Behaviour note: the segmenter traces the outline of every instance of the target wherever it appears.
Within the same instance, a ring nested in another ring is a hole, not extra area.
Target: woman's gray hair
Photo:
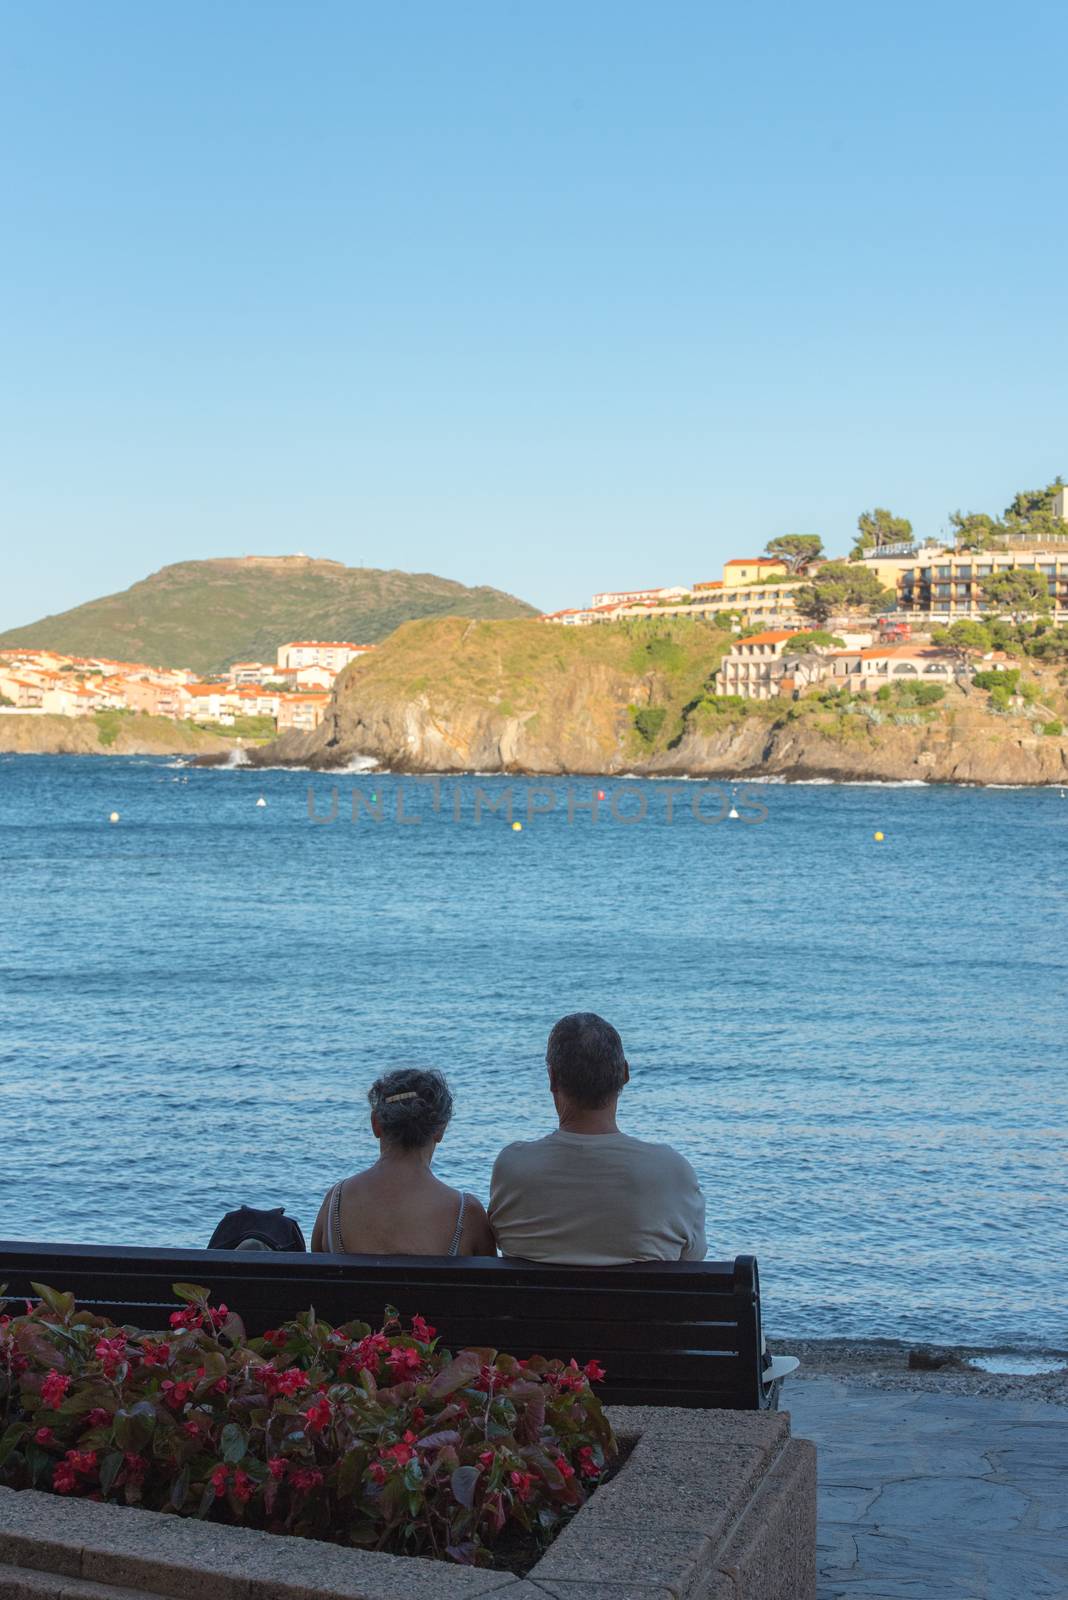
[[[383,1139],[405,1149],[416,1149],[427,1145],[446,1128],[451,1118],[453,1106],[452,1096],[442,1072],[430,1069],[401,1068],[385,1074],[375,1081],[368,1093],[370,1106],[378,1121]]]
[[[548,1040],[546,1060],[556,1083],[576,1106],[588,1109],[598,1109],[609,1103],[622,1089],[626,1081],[627,1065],[620,1035],[614,1027],[595,1013],[574,1013],[561,1018],[552,1029]]]

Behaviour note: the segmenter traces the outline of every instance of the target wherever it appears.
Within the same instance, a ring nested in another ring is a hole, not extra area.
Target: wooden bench
[[[418,1312],[436,1327],[444,1347],[489,1346],[514,1355],[601,1361],[608,1377],[597,1391],[606,1403],[748,1410],[774,1408],[779,1386],[762,1378],[759,1282],[755,1257],[739,1256],[732,1262],[654,1262],[614,1268],[577,1268],[490,1258],[390,1257],[137,1248],[0,1242],[0,1282],[11,1299],[32,1296],[31,1281],[74,1293],[80,1307],[122,1323],[152,1329],[165,1328],[176,1303],[170,1285],[184,1280],[208,1287],[215,1304],[225,1303],[242,1317],[249,1335],[257,1335],[311,1307],[332,1325],[359,1318],[378,1328],[386,1305],[395,1306],[406,1320]]]

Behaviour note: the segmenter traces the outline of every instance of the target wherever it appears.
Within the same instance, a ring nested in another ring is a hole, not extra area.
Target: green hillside
[[[404,621],[432,616],[498,619],[531,616],[535,610],[521,600],[489,587],[469,587],[431,574],[347,567],[340,563],[301,556],[225,558],[169,565],[125,590],[0,634],[0,645],[26,644],[73,654],[93,654],[215,673],[239,659],[273,660],[277,646],[290,639],[380,641]]]

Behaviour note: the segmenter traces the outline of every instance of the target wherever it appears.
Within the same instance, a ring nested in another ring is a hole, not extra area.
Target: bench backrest
[[[386,1257],[137,1248],[0,1242],[0,1280],[10,1297],[29,1297],[31,1281],[74,1293],[80,1306],[117,1322],[151,1329],[165,1327],[176,1304],[170,1285],[182,1281],[199,1284],[241,1316],[251,1337],[311,1307],[332,1325],[359,1318],[378,1328],[386,1305],[395,1306],[406,1320],[418,1312],[436,1327],[444,1347],[489,1346],[513,1355],[601,1361],[609,1376],[597,1391],[607,1403],[761,1410],[770,1400],[761,1379],[759,1283],[755,1258],[741,1255],[732,1262],[657,1262],[614,1268],[579,1268],[487,1258]]]

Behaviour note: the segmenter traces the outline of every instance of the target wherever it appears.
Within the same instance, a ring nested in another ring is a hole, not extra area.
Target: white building
[[[357,644],[352,642],[294,641],[279,646],[277,652],[277,667],[282,668],[298,668],[312,666],[326,667],[336,675],[353,659],[371,650],[374,646]]]

